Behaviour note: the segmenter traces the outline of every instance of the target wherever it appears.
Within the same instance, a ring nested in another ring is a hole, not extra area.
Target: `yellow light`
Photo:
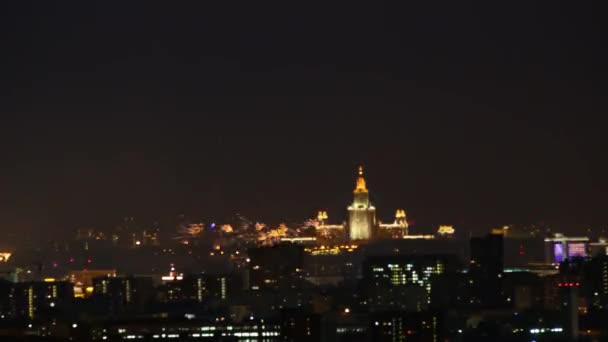
[[[85,290],[87,294],[92,294],[94,290],[94,288],[90,286],[88,288],[87,286]]]
[[[34,292],[32,287],[29,287],[28,290],[28,315],[30,319],[33,319],[34,317],[34,310],[35,312],[34,303]]]
[[[44,282],[51,283],[51,282],[55,282],[57,280],[54,278],[44,278]]]
[[[358,172],[358,177],[356,183],[356,187],[354,191],[355,192],[367,192],[366,184],[365,180],[363,176],[363,169],[360,165]]]
[[[359,177],[357,180],[356,185],[355,192],[367,192],[366,183],[364,178],[363,177]]]
[[[0,262],[7,262],[9,258],[10,258],[12,254],[10,253],[0,253]]]
[[[443,235],[450,234],[454,234],[455,230],[454,230],[453,226],[447,225],[440,225],[438,230],[438,234]]]
[[[74,294],[74,298],[84,298],[85,296],[84,291],[83,293],[83,289],[81,285],[81,284],[79,285],[75,285],[73,288]]]
[[[504,230],[502,229],[492,229],[491,234],[494,235],[502,235],[504,234]]]

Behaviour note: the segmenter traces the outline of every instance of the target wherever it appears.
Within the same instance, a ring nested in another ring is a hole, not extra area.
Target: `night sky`
[[[335,223],[341,221],[352,196],[356,165],[364,164],[372,197],[382,220],[390,220],[396,208],[405,208],[421,229],[429,230],[439,223],[451,223],[482,231],[497,224],[545,222],[569,230],[608,225],[608,172],[605,109],[605,82],[599,80],[608,53],[600,34],[598,11],[592,12],[591,2],[546,2],[426,1],[320,2],[226,2],[210,5],[163,2],[16,2],[0,4],[1,51],[0,58],[0,233],[49,233],[61,235],[83,227],[113,227],[127,214],[146,222],[169,222],[181,213],[200,220],[220,222],[237,213],[266,222],[301,221],[324,208]]]

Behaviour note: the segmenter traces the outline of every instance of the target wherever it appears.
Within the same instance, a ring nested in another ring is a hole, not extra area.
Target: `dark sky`
[[[606,159],[605,78],[601,76],[607,56],[597,9],[594,14],[591,2],[520,2],[455,1],[305,2],[221,1],[213,5],[160,2],[16,2],[1,5],[0,128],[0,232],[67,232],[82,226],[112,226],[124,215],[136,216],[144,222],[166,221],[181,212],[206,221],[220,221],[237,212],[269,222],[302,220],[323,207],[334,220],[342,220],[353,189],[355,165],[366,165],[370,190],[384,220],[390,219],[395,209],[404,207],[422,228],[442,223],[462,223],[479,229],[510,222],[529,223],[543,221],[569,228],[607,225],[608,163]]]

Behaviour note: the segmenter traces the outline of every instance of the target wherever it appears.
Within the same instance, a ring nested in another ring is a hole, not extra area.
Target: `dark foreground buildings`
[[[531,261],[528,268],[509,268],[504,257],[505,236],[496,231],[488,235],[467,240],[423,241],[374,241],[357,245],[307,247],[290,243],[264,247],[250,247],[239,252],[226,250],[233,266],[225,272],[174,272],[161,278],[143,274],[93,276],[90,288],[84,285],[84,296],[76,298],[73,291],[75,284],[50,278],[23,282],[0,281],[0,340],[43,338],[71,341],[189,341],[481,341],[485,340],[508,341],[604,341],[607,337],[605,323],[608,318],[608,257],[601,255],[563,260],[561,264],[544,264],[539,268]],[[458,253],[438,253],[451,243],[468,246],[468,260]]]

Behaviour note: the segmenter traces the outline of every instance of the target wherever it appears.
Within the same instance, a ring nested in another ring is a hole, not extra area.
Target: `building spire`
[[[356,187],[354,191],[355,192],[368,192],[367,187],[366,189],[366,184],[365,180],[363,176],[363,167],[361,166],[359,166],[358,171],[358,177],[356,183]]]

